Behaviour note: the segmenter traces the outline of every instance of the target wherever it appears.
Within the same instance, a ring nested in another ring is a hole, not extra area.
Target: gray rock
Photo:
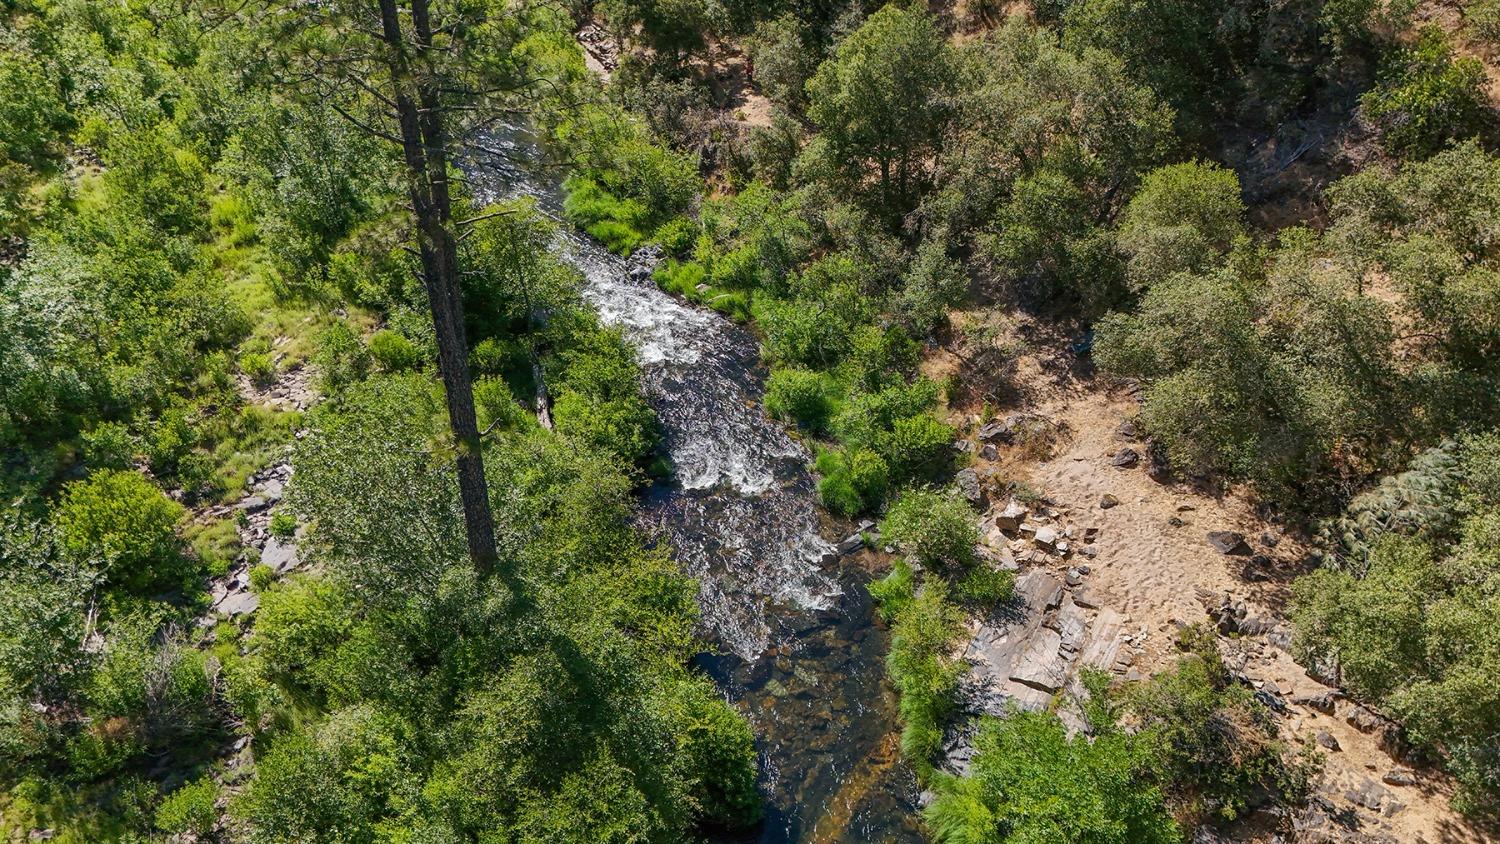
[[[1121,501],[1115,495],[1106,493],[1102,496],[1098,505],[1100,509],[1109,509],[1118,505]]]
[[[1158,443],[1148,440],[1145,445],[1146,453],[1146,474],[1150,479],[1159,484],[1168,484],[1171,480],[1171,469],[1164,450]]]
[[[256,593],[246,591],[229,595],[215,607],[219,612],[231,617],[253,613],[258,609],[259,598]]]
[[[1050,626],[1060,634],[1060,648],[1075,653],[1080,651],[1086,642],[1087,622],[1082,612],[1073,600],[1064,600]]]
[[[1300,695],[1292,698],[1293,703],[1305,706],[1319,712],[1330,715],[1334,714],[1338,693],[1330,690],[1321,693]]]
[[[983,489],[976,471],[970,467],[958,472],[955,477],[955,481],[961,493],[972,504],[979,504],[983,498]]]
[[[1111,465],[1119,469],[1130,469],[1135,467],[1140,462],[1140,455],[1132,448],[1127,447],[1122,449],[1114,455],[1111,461]]]
[[[1033,538],[1034,543],[1039,547],[1048,550],[1055,550],[1058,544],[1058,534],[1055,528],[1051,526],[1041,526],[1037,530]]]
[[[1336,738],[1332,734],[1325,730],[1320,730],[1316,735],[1316,740],[1318,744],[1328,750],[1337,752],[1341,750],[1341,746]]]
[[[850,554],[858,551],[864,547],[864,539],[861,534],[856,533],[847,537],[836,546],[837,550],[840,554]]]
[[[265,498],[258,496],[250,496],[243,499],[236,505],[236,509],[253,514],[266,509],[269,505]]]
[[[1028,513],[1028,509],[1013,499],[1008,502],[1006,506],[995,518],[995,526],[1003,531],[1017,531]]]
[[[1414,772],[1409,769],[1403,768],[1397,768],[1389,771],[1382,776],[1382,782],[1390,785],[1401,786],[1413,786],[1416,782],[1416,778]]]
[[[1123,420],[1116,429],[1115,434],[1122,439],[1128,441],[1134,441],[1138,438],[1140,433],[1138,428],[1132,420]]]
[[[1001,438],[1005,433],[1006,429],[1003,423],[996,421],[982,426],[977,433],[978,439],[983,442],[989,443]]]
[[[1345,721],[1363,733],[1369,733],[1386,728],[1388,723],[1386,719],[1364,706],[1354,705],[1346,715]]]
[[[283,574],[298,567],[301,563],[295,546],[273,537],[267,541],[261,552],[260,560],[262,564],[269,566],[279,574]]]
[[[980,451],[980,455],[983,459],[991,461],[998,459],[998,448],[993,444],[985,444]]]
[[[1033,635],[1021,657],[1009,676],[1011,680],[1048,693],[1055,693],[1065,682],[1066,667],[1059,653],[1062,642],[1060,633],[1043,627]]]
[[[1243,535],[1237,532],[1229,531],[1212,531],[1207,534],[1208,543],[1222,554],[1229,555],[1241,555],[1249,553],[1251,549],[1245,541]]]
[[[1039,616],[1060,603],[1064,586],[1052,575],[1045,571],[1035,570],[1029,572],[1018,579],[1015,585],[1015,592],[1030,612]]]
[[[1367,781],[1357,788],[1345,793],[1345,797],[1351,802],[1375,811],[1379,810],[1382,802],[1388,793],[1384,788],[1372,781]]]

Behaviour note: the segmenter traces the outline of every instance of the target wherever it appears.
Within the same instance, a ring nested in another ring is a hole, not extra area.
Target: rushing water
[[[915,842],[915,780],[897,758],[893,694],[883,684],[884,631],[875,624],[864,573],[848,560],[833,557],[805,449],[761,411],[763,376],[754,337],[714,312],[686,305],[649,283],[630,279],[624,262],[589,239],[564,230],[557,248],[584,276],[583,296],[607,324],[619,325],[639,352],[648,398],[661,419],[674,477],[653,487],[646,497],[641,520],[669,543],[683,568],[699,580],[704,632],[717,651],[700,657],[701,665],[752,721],[761,750],[767,820],[761,829],[735,840],[768,842]],[[536,157],[523,135],[489,138],[485,146],[509,152],[466,163],[475,194],[485,201],[527,194],[552,215],[560,212],[561,192],[556,180],[513,162]]]

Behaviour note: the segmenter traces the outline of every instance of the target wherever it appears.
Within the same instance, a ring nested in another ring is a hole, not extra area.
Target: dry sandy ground
[[[1075,524],[1100,529],[1088,584],[1102,605],[1128,616],[1127,630],[1145,630],[1144,654],[1135,665],[1145,674],[1168,666],[1177,653],[1173,641],[1177,623],[1210,622],[1199,595],[1227,593],[1246,603],[1250,616],[1283,617],[1289,582],[1301,569],[1305,546],[1299,536],[1259,517],[1244,496],[1233,491],[1217,494],[1179,482],[1160,484],[1148,478],[1145,459],[1133,469],[1117,469],[1110,464],[1115,453],[1128,445],[1145,455],[1144,445],[1127,441],[1117,429],[1137,412],[1137,403],[1125,387],[1110,388],[1082,369],[1062,336],[1022,323],[1020,334],[1030,333],[1031,351],[1020,357],[1011,382],[1022,385],[997,415],[1015,412],[1037,413],[1056,422],[1059,433],[1049,455],[1035,447],[1003,446],[995,460],[977,459],[977,469],[1026,483],[1046,497]],[[1282,725],[1286,736],[1312,742],[1321,730],[1333,738],[1340,749],[1326,751],[1326,771],[1320,791],[1367,839],[1352,835],[1335,839],[1466,844],[1492,840],[1465,823],[1447,804],[1453,785],[1440,771],[1418,770],[1413,785],[1384,784],[1381,777],[1402,765],[1381,749],[1375,735],[1361,732],[1344,720],[1356,705],[1340,700],[1333,715],[1292,703]],[[1289,700],[1329,692],[1265,636],[1220,640],[1230,658],[1245,657],[1244,674]],[[1267,579],[1251,582],[1242,577],[1249,557],[1222,555],[1206,541],[1208,531],[1235,530],[1273,564],[1259,567]],[[969,398],[948,409],[952,420],[972,437],[980,405]],[[960,374],[960,361],[949,352],[937,351],[923,367],[931,375]],[[1370,789],[1379,797],[1376,811],[1358,804],[1349,794]],[[1114,495],[1120,504],[1104,510],[1098,507],[1104,494]]]

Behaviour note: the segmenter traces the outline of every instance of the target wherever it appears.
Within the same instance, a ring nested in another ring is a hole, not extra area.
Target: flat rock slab
[[[1243,535],[1237,532],[1229,531],[1214,531],[1207,534],[1208,543],[1223,555],[1242,555],[1249,554],[1251,549],[1244,539]]]
[[[246,591],[229,595],[220,602],[215,609],[224,614],[232,617],[252,613],[258,610],[259,598],[256,593]]]
[[[1067,662],[1060,654],[1062,639],[1058,632],[1042,627],[1030,637],[1026,648],[1009,674],[1008,679],[1052,694],[1062,687],[1066,678]]]
[[[1082,610],[1070,599],[1063,602],[1050,626],[1059,633],[1060,647],[1071,652],[1077,652],[1081,650],[1086,640],[1087,622]]]
[[[1106,671],[1114,670],[1124,648],[1124,617],[1111,609],[1105,608],[1100,610],[1092,626],[1080,660],[1082,665]]]
[[[299,566],[301,562],[295,547],[274,537],[269,539],[261,552],[260,560],[262,564],[269,566],[275,570],[277,574],[283,574]]]
[[[1028,509],[1013,499],[1006,504],[1006,507],[995,517],[994,526],[1003,531],[1016,531],[1028,515]]]
[[[1015,585],[1015,593],[1025,605],[1029,613],[1038,618],[1049,609],[1058,606],[1062,597],[1063,585],[1056,577],[1046,571],[1032,570],[1018,578]]]

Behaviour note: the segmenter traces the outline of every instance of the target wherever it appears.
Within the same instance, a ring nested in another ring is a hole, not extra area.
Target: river
[[[669,544],[681,566],[699,581],[704,638],[714,647],[697,661],[750,720],[760,748],[767,821],[751,834],[717,840],[771,844],[850,842],[920,842],[915,818],[916,779],[899,759],[894,694],[884,682],[885,630],[875,622],[865,571],[850,557],[833,558],[828,537],[850,530],[830,522],[820,507],[806,449],[760,409],[764,374],[753,334],[714,312],[686,304],[645,281],[631,280],[624,261],[564,226],[557,248],[584,276],[582,295],[607,324],[618,325],[639,352],[647,397],[660,418],[674,475],[646,491],[640,515],[643,526]],[[475,196],[485,202],[526,194],[553,216],[561,213],[562,187],[554,174],[514,162],[539,160],[533,143],[519,133],[487,138],[484,146],[507,154],[491,154],[464,164]]]

